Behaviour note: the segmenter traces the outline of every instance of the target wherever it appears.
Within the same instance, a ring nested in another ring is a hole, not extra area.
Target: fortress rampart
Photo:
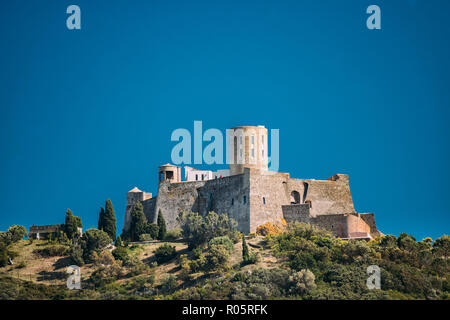
[[[156,224],[158,211],[162,213],[169,229],[178,227],[177,216],[181,211],[192,211],[205,215],[210,211],[226,214],[238,222],[238,230],[246,234],[255,231],[257,227],[267,222],[278,223],[283,219],[289,222],[297,221],[314,224],[329,230],[334,234],[342,238],[369,238],[379,235],[373,214],[362,214],[356,213],[351,195],[348,175],[336,174],[326,180],[304,179],[291,178],[289,173],[271,172],[267,170],[266,154],[267,148],[267,129],[259,127],[236,127],[245,129],[242,139],[244,146],[239,146],[240,136],[231,137],[229,143],[233,143],[236,151],[233,156],[237,158],[241,149],[245,155],[244,164],[230,164],[230,176],[200,181],[181,181],[181,168],[169,164],[159,167],[159,186],[157,196],[153,197],[151,193],[146,193],[135,188],[127,192],[127,205],[124,228],[125,231],[129,229],[131,210],[138,200],[142,202],[147,220]],[[256,163],[246,163],[252,155],[261,155]],[[259,138],[261,145],[256,144]]]

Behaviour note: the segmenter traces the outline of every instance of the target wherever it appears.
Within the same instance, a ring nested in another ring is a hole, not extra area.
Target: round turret
[[[181,181],[181,167],[176,166],[169,164],[169,163],[159,167],[159,183],[166,181],[168,181],[172,183]]]
[[[267,129],[263,126],[241,126],[230,129],[228,139],[229,151],[230,175],[240,174],[244,172],[244,167],[253,168],[264,170],[268,170],[268,138]]]

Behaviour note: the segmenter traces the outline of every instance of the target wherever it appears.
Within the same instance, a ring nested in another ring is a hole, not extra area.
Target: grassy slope
[[[57,257],[42,257],[34,253],[36,249],[45,247],[50,245],[46,241],[42,241],[35,240],[32,244],[27,240],[23,240],[13,245],[12,250],[19,254],[14,260],[14,264],[0,268],[0,277],[10,277],[14,279],[21,280],[30,281],[37,284],[64,286],[66,282],[65,273],[66,268],[73,263],[67,256]],[[258,247],[262,238],[255,238],[248,240],[250,249],[260,253],[261,260],[256,264],[245,266],[243,270],[253,269],[258,267],[271,268],[277,266],[277,259],[272,256],[268,250],[263,250]],[[139,245],[138,249],[132,250],[132,254],[137,255],[145,264],[150,265],[155,261],[154,250],[165,242],[156,242],[147,244]],[[177,276],[180,272],[176,258],[174,260],[152,268],[152,271],[155,276],[155,283],[159,284],[165,275],[170,274]],[[235,244],[235,249],[231,258],[231,266],[240,263],[242,259],[242,243]],[[93,264],[85,264],[81,269],[82,281],[87,280],[96,268]],[[166,242],[171,245],[175,246],[178,254],[182,254],[187,252],[187,244],[176,242]],[[133,279],[134,277],[119,280],[118,283],[122,284]],[[25,267],[20,267],[21,263],[24,263]],[[180,286],[182,281],[177,281]]]

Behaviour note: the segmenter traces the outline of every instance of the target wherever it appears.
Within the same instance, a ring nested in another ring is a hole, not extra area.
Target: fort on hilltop
[[[228,139],[228,144],[233,144],[231,149],[229,170],[220,170],[216,172],[185,167],[185,178],[182,182],[180,167],[168,164],[159,167],[159,177],[158,194],[154,196],[135,187],[127,193],[127,202],[124,226],[124,231],[129,230],[132,210],[137,201],[142,202],[146,218],[151,223],[156,223],[159,209],[163,215],[169,229],[178,227],[176,219],[180,211],[193,211],[205,216],[208,212],[225,213],[238,222],[238,230],[246,234],[256,231],[257,227],[269,222],[280,223],[283,219],[290,223],[296,221],[312,224],[331,231],[335,236],[346,239],[368,239],[381,235],[377,228],[373,213],[356,213],[349,186],[349,176],[344,174],[336,174],[326,180],[304,179],[291,178],[289,173],[273,172],[268,170],[268,132],[264,126],[246,126],[233,128]]]

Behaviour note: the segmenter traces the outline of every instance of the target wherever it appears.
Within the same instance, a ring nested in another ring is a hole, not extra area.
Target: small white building
[[[220,170],[219,169],[216,173],[210,170],[200,170],[190,167],[186,166],[184,167],[185,171],[185,181],[203,181],[221,178],[228,176],[229,176],[230,172],[228,169]]]

